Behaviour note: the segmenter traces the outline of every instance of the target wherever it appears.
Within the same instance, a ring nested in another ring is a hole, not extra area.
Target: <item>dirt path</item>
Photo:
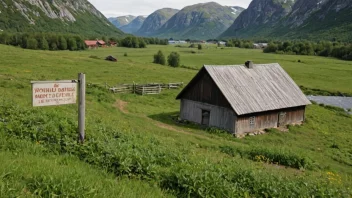
[[[142,119],[146,119],[150,121],[156,126],[160,128],[175,132],[184,134],[189,135],[195,136],[201,138],[209,140],[213,140],[211,138],[196,134],[182,130],[178,129],[173,126],[163,123],[159,121],[154,120],[146,116],[138,116],[142,118]],[[126,109],[126,107],[128,104],[129,103],[118,99],[117,99],[113,106],[118,109],[125,114],[133,115]]]
[[[117,108],[122,112],[126,114],[129,114],[128,109],[127,111],[126,107],[128,103],[124,101],[120,100],[116,100],[116,101],[113,106]]]

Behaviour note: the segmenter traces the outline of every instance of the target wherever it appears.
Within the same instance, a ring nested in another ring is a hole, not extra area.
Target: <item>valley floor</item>
[[[142,96],[131,94],[114,95],[105,90],[105,83],[112,85],[124,83],[177,82],[188,83],[203,65],[220,65],[243,64],[247,59],[259,63],[279,62],[298,84],[307,88],[352,94],[352,63],[330,58],[265,54],[258,50],[252,50],[206,46],[201,50],[171,46],[149,46],[145,49],[110,48],[77,52],[63,52],[35,51],[0,45],[0,165],[0,197],[56,196],[63,197],[262,197],[351,197],[352,171],[352,118],[343,111],[312,105],[307,109],[307,122],[302,126],[291,126],[286,133],[270,130],[264,135],[237,139],[220,131],[205,130],[196,125],[175,123],[179,113],[179,101],[174,99],[181,90],[165,90],[160,95]],[[31,80],[59,80],[76,79],[79,72],[86,73],[88,84],[94,84],[87,87],[87,142],[83,145],[77,144],[77,105],[36,108],[31,107]],[[158,50],[162,50],[166,56],[173,51],[181,53],[181,62],[186,68],[174,68],[153,64],[153,56]],[[118,63],[105,61],[104,58],[110,54],[118,58]]]

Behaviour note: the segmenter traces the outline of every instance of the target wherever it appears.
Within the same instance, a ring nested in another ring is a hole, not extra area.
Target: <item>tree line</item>
[[[16,33],[0,32],[0,44],[10,45],[17,46],[21,47],[25,49],[42,50],[50,50],[54,51],[59,50],[68,50],[72,51],[81,50],[85,50],[86,46],[84,40],[86,39],[79,35],[67,34],[45,33]],[[104,36],[99,38],[107,43],[108,46],[112,42],[117,42],[118,46],[132,48],[146,48],[147,44],[162,45],[168,45],[168,39],[148,38],[130,36],[123,38],[109,37]],[[88,40],[97,40],[97,37],[89,37]]]
[[[226,42],[226,46],[229,47],[234,47],[243,48],[250,49],[254,48],[254,42],[250,40],[245,40],[235,39],[231,39],[227,41]]]
[[[257,43],[268,43],[267,47],[262,51],[265,53],[272,53],[294,55],[303,55],[333,57],[345,60],[352,60],[352,43],[346,43],[335,41],[321,41],[317,42],[307,41],[268,41],[270,42],[264,40]],[[250,40],[232,39],[227,40],[226,47],[234,47],[251,49],[254,48],[254,42]]]
[[[168,45],[168,40],[166,39],[151,38],[139,37],[132,36],[128,36],[122,39],[117,39],[117,41],[121,47],[136,48],[146,48],[148,44],[157,45]]]
[[[337,42],[323,41],[319,42],[301,41],[287,41],[283,42],[270,42],[267,48],[263,49],[265,53],[292,54],[290,55],[312,55],[328,57],[333,57],[345,60],[352,60],[352,44],[346,43]]]
[[[62,34],[48,33],[10,33],[4,32],[0,34],[0,44],[10,45],[15,46],[19,46],[26,49],[41,50],[52,50],[54,51],[59,50],[69,50],[73,51],[80,50],[84,50],[86,47],[84,41],[82,37],[77,35]]]

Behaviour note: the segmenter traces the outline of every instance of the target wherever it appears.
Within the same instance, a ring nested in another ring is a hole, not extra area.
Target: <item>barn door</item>
[[[278,127],[285,127],[286,125],[286,112],[280,112],[279,114],[278,123]]]
[[[210,111],[204,110],[202,110],[202,125],[204,125],[209,126],[210,122]]]

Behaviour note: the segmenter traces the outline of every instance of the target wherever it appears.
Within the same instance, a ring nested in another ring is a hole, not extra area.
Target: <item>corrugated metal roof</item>
[[[292,107],[303,106],[311,104],[294,81],[284,70],[279,64],[276,63],[272,64],[262,64],[260,65],[256,64],[253,69],[249,69],[245,66],[240,65],[224,66],[203,66],[217,85],[232,107],[237,114],[238,115],[242,115],[273,110],[289,108]]]

